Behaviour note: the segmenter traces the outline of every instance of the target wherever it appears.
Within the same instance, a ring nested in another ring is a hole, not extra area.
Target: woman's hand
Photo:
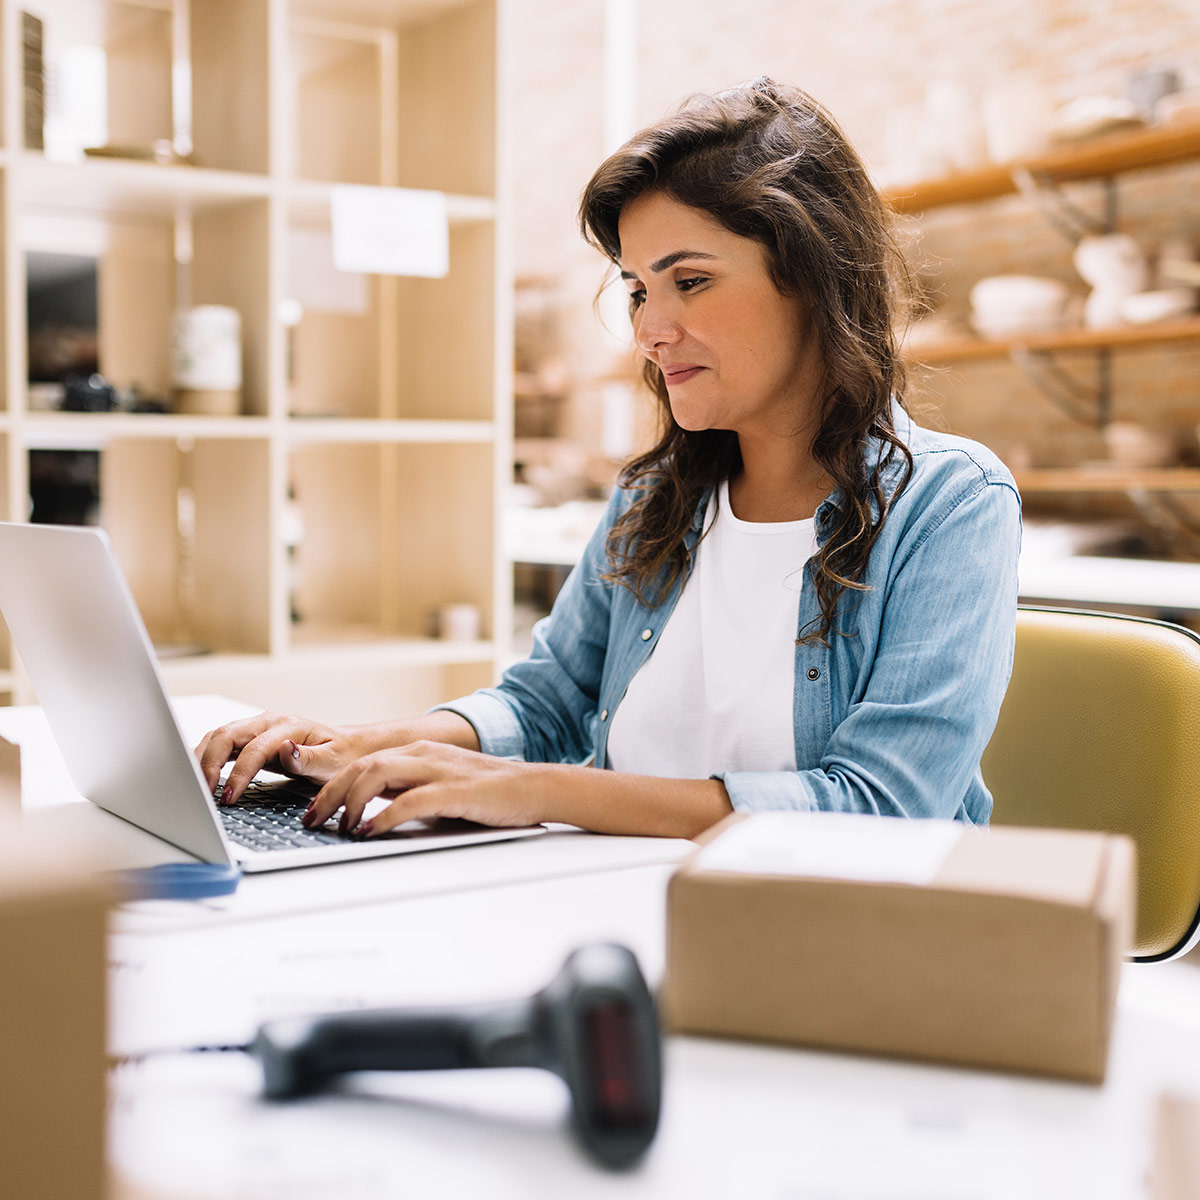
[[[355,759],[374,748],[365,728],[355,727],[332,727],[306,719],[265,712],[254,717],[230,723],[207,733],[195,749],[208,787],[215,791],[224,763],[237,759],[222,792],[221,804],[235,804],[259,770],[266,769],[325,783]]]
[[[341,769],[318,793],[302,820],[307,828],[319,826],[344,805],[338,829],[365,837],[381,834],[409,820],[439,817],[460,818],[495,826],[523,826],[550,819],[538,797],[537,781],[542,765],[495,757],[457,746],[425,740],[369,754]],[[360,825],[364,808],[375,797],[392,798],[391,805]]]

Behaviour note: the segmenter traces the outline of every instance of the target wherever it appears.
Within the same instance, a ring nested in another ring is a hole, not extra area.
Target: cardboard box
[[[20,817],[22,803],[20,746],[0,736],[0,816]]]
[[[102,1200],[107,1191],[105,1175],[106,1018],[106,917],[108,892],[89,860],[70,850],[32,838],[15,819],[0,817],[0,1062],[0,1196],[23,1200]]]
[[[1135,852],[1129,839],[1101,833],[1012,828],[976,829],[958,823],[825,814],[733,814],[704,837],[701,849],[671,877],[668,895],[668,949],[662,1004],[665,1021],[676,1032],[766,1040],[1101,1081],[1104,1076],[1122,958],[1133,937]]]
[[[1152,1168],[1150,1193],[1154,1200],[1194,1200],[1200,1193],[1200,1102],[1197,1098],[1169,1093],[1159,1098],[1156,1116],[1154,1164]]]

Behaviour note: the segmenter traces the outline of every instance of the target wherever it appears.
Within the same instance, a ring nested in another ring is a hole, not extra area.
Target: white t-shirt
[[[650,656],[637,673],[613,716],[608,742],[608,764],[612,769],[664,777],[701,778],[728,771],[796,770],[793,716],[797,624],[804,565],[816,550],[815,519],[755,524],[738,519],[730,510],[727,483],[721,483],[704,521],[712,527],[698,549],[694,568]]]

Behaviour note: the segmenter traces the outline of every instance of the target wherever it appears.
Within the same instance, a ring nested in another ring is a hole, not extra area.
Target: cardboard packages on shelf
[[[979,829],[948,821],[913,821],[844,814],[733,814],[704,836],[702,848],[674,875],[669,885],[667,966],[662,999],[665,1022],[676,1032],[765,1040],[1100,1081],[1104,1078],[1122,956],[1132,940],[1136,856],[1126,838],[1100,833],[1009,828]]]
[[[26,832],[17,817],[0,813],[0,1024],[5,1032],[0,1047],[0,1192],[7,1197],[69,1197],[73,1200],[103,1200],[107,1193],[105,1177],[106,1010],[106,969],[105,946],[107,891],[89,858],[55,841],[52,845]]]

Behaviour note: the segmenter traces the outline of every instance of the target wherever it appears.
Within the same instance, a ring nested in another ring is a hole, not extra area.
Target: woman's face
[[[633,327],[638,350],[663,371],[673,418],[684,430],[723,429],[747,436],[792,437],[811,426],[821,364],[806,302],[780,294],[768,274],[766,254],[759,242],[734,234],[704,212],[681,203],[660,192],[648,192],[627,203],[620,216],[621,273],[634,300]]]

